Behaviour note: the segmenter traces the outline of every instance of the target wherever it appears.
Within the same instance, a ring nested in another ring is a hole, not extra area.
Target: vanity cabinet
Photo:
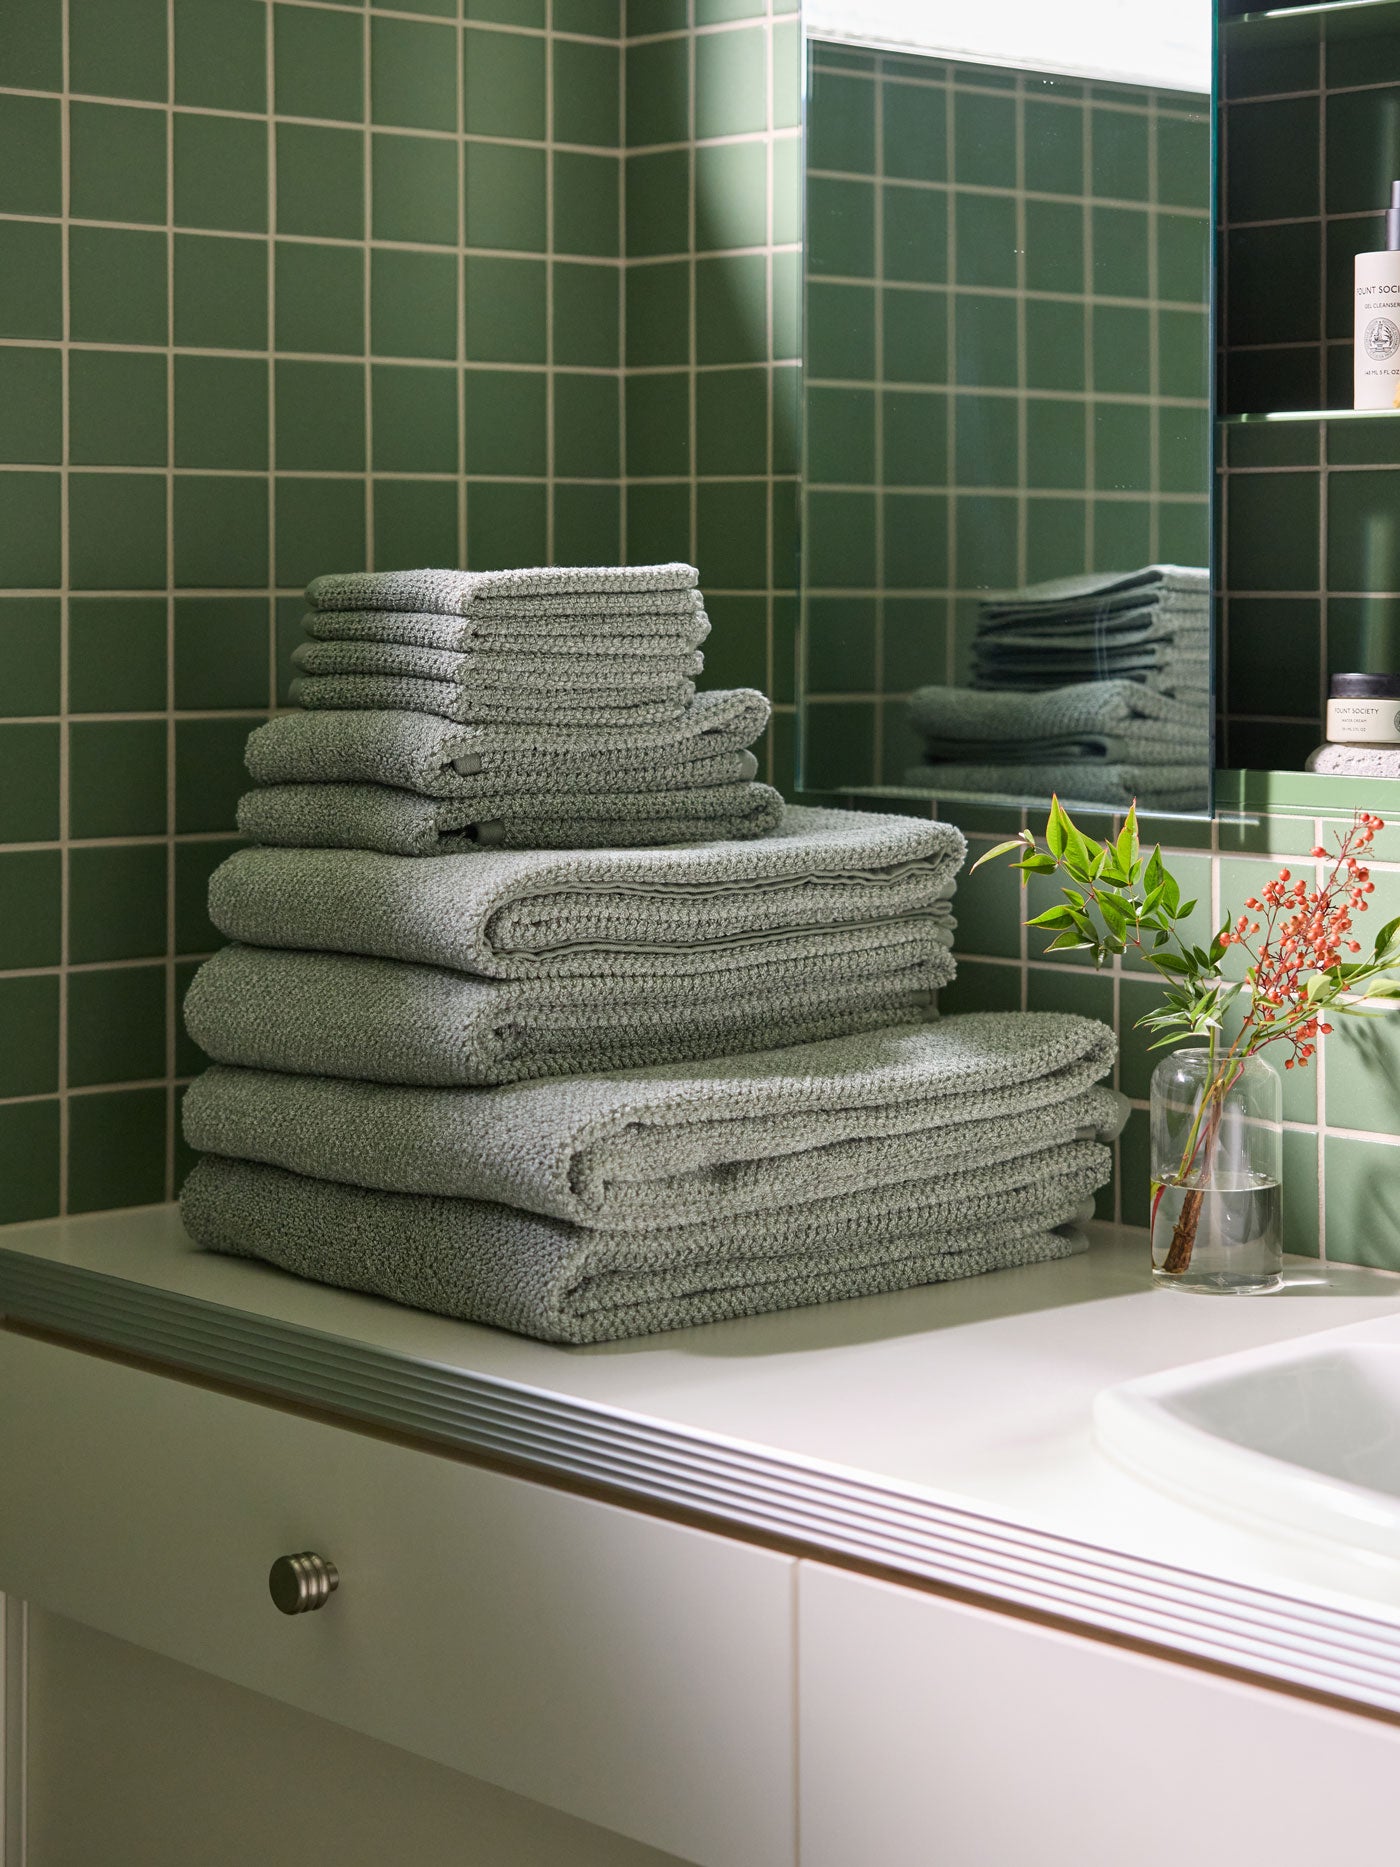
[[[799,1579],[801,1867],[1207,1867],[1317,1867],[1321,1861],[1364,1867],[1395,1857],[1394,1785],[1400,1768],[1400,1728],[1006,1615],[804,1561]]]

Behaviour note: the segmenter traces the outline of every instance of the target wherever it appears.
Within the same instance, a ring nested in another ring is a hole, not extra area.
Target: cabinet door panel
[[[1394,1785],[1400,1766],[1400,1729],[927,1594],[803,1562],[799,1575],[799,1800],[802,1867],[1189,1867],[1314,1867],[1325,1861],[1361,1867],[1394,1857]]]

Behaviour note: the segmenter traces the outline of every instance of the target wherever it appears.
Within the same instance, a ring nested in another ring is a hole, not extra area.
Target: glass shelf
[[[1309,422],[1388,420],[1400,417],[1400,409],[1370,409],[1362,410],[1335,408],[1315,410],[1293,410],[1238,414],[1219,418],[1219,425],[1229,427],[1251,425]]]
[[[1244,42],[1266,33],[1272,43],[1315,43],[1320,39],[1333,40],[1348,37],[1365,37],[1382,29],[1388,13],[1400,21],[1400,0],[1322,0],[1306,6],[1252,11],[1220,23],[1221,42],[1228,47],[1238,37]]]

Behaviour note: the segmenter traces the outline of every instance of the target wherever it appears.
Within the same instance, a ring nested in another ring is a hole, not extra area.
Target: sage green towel
[[[518,1084],[489,1091],[387,1087],[373,1083],[215,1067],[193,1083],[184,1100],[184,1137],[195,1150],[257,1161],[318,1178],[391,1191],[489,1200],[582,1225],[628,1230],[733,1217],[918,1179],[974,1180],[985,1165],[1086,1136],[1115,1139],[1127,1104],[1095,1084],[1112,1069],[1118,1045],[1109,1027],[1068,1013],[978,1013],[736,1057]]]
[[[782,818],[782,795],[766,784],[745,782],[684,790],[532,796],[507,790],[469,800],[437,800],[380,785],[296,784],[263,788],[244,795],[238,806],[238,827],[254,843],[277,846],[359,849],[433,858],[473,847],[524,850],[648,847],[756,837],[769,833]]]
[[[1211,767],[1205,755],[1193,762],[1159,764],[1067,759],[1057,762],[1016,762],[1007,764],[940,762],[913,766],[906,773],[906,784],[925,793],[1057,797],[1067,805],[1105,806],[1122,811],[1134,803],[1148,811],[1195,811],[1207,808]]]
[[[694,681],[669,676],[662,693],[636,697],[622,691],[539,692],[395,675],[345,674],[296,677],[290,695],[297,704],[312,709],[399,710],[431,714],[462,723],[542,727],[573,733],[580,729],[677,726],[695,695]]]
[[[711,624],[698,591],[608,597],[603,610],[597,597],[544,599],[489,599],[473,601],[460,616],[392,610],[308,611],[301,620],[305,633],[320,641],[397,643],[422,649],[505,654],[528,652],[566,655],[579,660],[614,660],[621,655],[644,656],[676,655],[699,647],[710,633]]]
[[[569,973],[512,980],[486,979],[437,967],[337,954],[229,945],[202,965],[184,998],[185,1023],[195,1043],[217,1061],[251,1068],[430,1086],[489,1085],[550,1076],[578,1075],[811,1042],[922,1018],[931,1012],[935,992],[954,977],[952,920],[944,913],[747,948],[730,954],[717,991],[703,957],[689,979],[664,971]]]
[[[377,1294],[415,1307],[560,1343],[594,1343],[870,1294],[1067,1256],[1084,1245],[1073,1228],[1111,1172],[1111,1150],[1093,1142],[1075,1142],[988,1167],[949,1186],[941,1179],[919,1181],[770,1210],[737,1224],[731,1219],[620,1233],[574,1225],[481,1201],[378,1192],[300,1176],[275,1167],[205,1155],[184,1183],[180,1209],[190,1236],[205,1249],[264,1260],[315,1281]]]
[[[211,878],[208,908],[224,937],[263,946],[345,952],[407,960],[505,979],[547,974],[704,976],[712,993],[723,991],[726,969],[809,942],[820,951],[844,932],[943,911],[967,845],[955,826],[912,817],[789,806],[772,834],[747,842],[714,842],[679,848],[568,853],[483,850],[424,861],[363,851],[253,848],[236,852]]]
[[[621,596],[692,591],[699,584],[695,567],[678,563],[624,567],[544,567],[476,572],[448,569],[424,569],[384,572],[357,572],[317,577],[307,588],[306,597],[312,609],[331,611],[388,609],[415,612],[465,613],[472,604],[494,600],[551,599],[566,597],[592,600],[604,614],[611,600]]]
[[[624,656],[576,660],[567,655],[518,652],[452,651],[376,641],[305,641],[293,652],[292,663],[306,676],[366,675],[453,683],[466,688],[567,698],[599,697],[610,702],[624,695],[628,702],[670,699],[681,681],[694,679],[704,670],[703,654],[694,648],[664,656]]]

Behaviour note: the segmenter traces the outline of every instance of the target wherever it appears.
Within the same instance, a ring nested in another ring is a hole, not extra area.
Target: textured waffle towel
[[[1090,573],[1044,582],[984,599],[979,607],[984,626],[1000,621],[1091,616],[1100,620],[1150,603],[1174,614],[1188,615],[1203,610],[1209,601],[1209,571],[1203,568],[1155,564],[1130,573]]]
[[[482,850],[425,861],[361,851],[252,849],[237,852],[210,879],[210,914],[224,936],[264,946],[336,951],[408,960],[500,978],[572,973],[690,977],[702,972],[720,992],[724,967],[753,959],[755,942],[776,953],[786,941],[815,936],[818,950],[834,933],[938,911],[965,856],[965,839],[950,825],[907,817],[789,807],[775,832],[751,842],[701,844],[686,848],[560,854]]]
[[[394,643],[357,641],[309,641],[296,648],[291,661],[305,675],[362,675],[450,682],[466,688],[520,692],[562,698],[600,697],[610,703],[623,695],[629,705],[637,700],[670,699],[680,681],[696,677],[703,669],[703,656],[697,648],[666,656],[617,655],[610,658],[575,660],[563,653],[452,651],[415,647]]]
[[[380,785],[309,783],[270,787],[245,794],[238,806],[238,828],[255,843],[278,846],[361,849],[413,856],[442,856],[471,846],[520,850],[628,848],[753,838],[770,833],[781,819],[784,807],[781,795],[767,784],[742,782],[691,789],[537,796],[504,790],[470,800],[437,800]]]
[[[981,764],[942,762],[910,766],[905,775],[906,785],[923,793],[1004,796],[1015,799],[1058,796],[1066,806],[1095,805],[1124,809],[1135,802],[1146,811],[1194,811],[1206,808],[1209,800],[1209,764],[1204,755],[1193,762],[1159,765],[1082,761]]]
[[[306,597],[312,609],[330,611],[391,610],[461,614],[477,601],[496,599],[635,596],[644,593],[688,591],[698,586],[698,574],[692,566],[678,563],[628,567],[558,567],[475,572],[446,569],[428,569],[393,572],[362,572],[318,577],[308,587]]]
[[[748,780],[756,775],[756,761],[748,749],[762,734],[770,716],[767,699],[754,690],[717,690],[699,694],[675,724],[661,727],[562,732],[499,726],[457,726],[430,715],[392,712],[285,713],[252,732],[244,759],[254,781],[266,785],[311,782],[385,784],[435,797],[471,799],[509,790],[534,796],[627,790],[644,786],[659,791]]]
[[[1094,1142],[1070,1142],[945,1183],[941,1179],[908,1182],[759,1213],[739,1223],[729,1219],[637,1232],[585,1228],[489,1202],[370,1191],[232,1159],[206,1155],[185,1182],[180,1208],[191,1237],[206,1249],[262,1259],[315,1281],[375,1293],[415,1307],[555,1341],[583,1344],[886,1291],[1066,1256],[1083,1245],[1076,1233],[1056,1231],[1085,1216],[1087,1199],[1110,1177],[1111,1151]]]
[[[194,1041],[217,1061],[259,1069],[431,1086],[485,1085],[697,1059],[816,1041],[923,1018],[932,1010],[934,993],[954,977],[951,916],[945,911],[865,929],[836,929],[728,955],[722,990],[707,989],[706,975],[576,973],[512,980],[487,980],[447,969],[345,955],[229,945],[200,968],[185,998],[185,1022]]]
[[[341,674],[299,677],[292,683],[292,700],[309,709],[399,710],[428,713],[457,722],[562,728],[629,727],[657,724],[676,726],[695,694],[694,681],[669,675],[658,689],[634,696],[615,687],[603,691],[499,689],[494,686],[404,676]]]
[[[1032,694],[970,692],[962,688],[928,686],[911,695],[910,716],[915,729],[929,740],[931,749],[962,757],[986,748],[998,753],[1008,741],[1021,747],[1023,756],[1033,756],[1037,745],[1102,734],[1124,737],[1136,731],[1145,721],[1157,748],[1173,737],[1185,748],[1184,757],[1205,752],[1205,709],[1198,701],[1170,699],[1129,680],[1081,683]]]
[[[1122,1125],[1122,1104],[1113,1091],[1092,1087],[1113,1068],[1117,1041],[1105,1025],[1064,1013],[982,1013],[736,1057],[608,1075],[561,1078],[488,1091],[397,1088],[335,1079],[215,1067],[194,1083],[184,1099],[185,1138],[195,1150],[262,1162],[307,1175],[382,1190],[488,1200],[584,1225],[635,1230],[743,1215],[906,1181],[946,1177],[950,1184],[975,1176],[984,1165],[1054,1145],[1081,1131],[1112,1140]]]
[[[710,623],[697,590],[632,596],[581,596],[546,599],[482,599],[469,604],[464,615],[388,610],[308,611],[301,620],[306,633],[317,640],[395,643],[440,651],[517,652],[526,649],[568,654],[576,658],[614,657],[621,653],[644,655],[676,654],[700,646],[710,632]]]

